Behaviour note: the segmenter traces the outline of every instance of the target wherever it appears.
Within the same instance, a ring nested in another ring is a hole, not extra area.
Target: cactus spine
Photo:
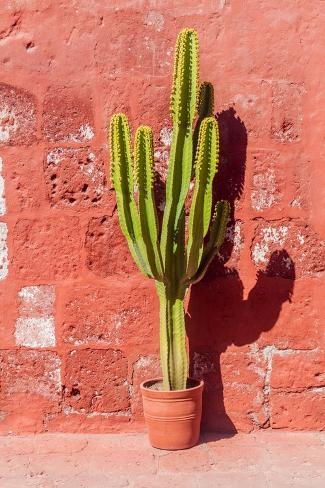
[[[213,86],[209,83],[204,83],[199,87],[198,33],[191,29],[183,29],[177,38],[171,101],[171,115],[173,123],[173,131],[166,187],[166,204],[160,230],[155,206],[154,189],[153,137],[150,127],[140,126],[136,131],[134,155],[132,155],[128,121],[124,114],[113,114],[110,127],[111,178],[116,193],[117,205],[121,229],[126,238],[132,255],[140,270],[147,276],[155,280],[156,288],[160,303],[160,352],[164,389],[169,390],[185,389],[188,375],[188,359],[187,355],[184,310],[184,298],[191,284],[200,280],[223,242],[229,211],[229,202],[219,201],[212,210],[212,184],[218,167],[219,139],[218,126],[213,114]],[[194,190],[189,214],[186,239],[185,203],[193,175],[195,177]],[[137,198],[135,198],[135,187],[137,187]]]

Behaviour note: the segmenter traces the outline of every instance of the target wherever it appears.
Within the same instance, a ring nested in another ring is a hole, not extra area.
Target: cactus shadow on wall
[[[192,287],[187,309],[186,324],[189,339],[192,375],[205,380],[205,389],[203,401],[203,416],[202,429],[231,435],[237,432],[234,422],[240,429],[247,430],[253,427],[252,419],[255,412],[250,411],[250,406],[245,410],[244,404],[248,404],[251,392],[257,389],[257,385],[245,384],[244,373],[239,370],[246,367],[243,352],[241,357],[229,356],[224,365],[221,354],[233,346],[243,346],[251,344],[258,340],[262,332],[269,331],[275,324],[279,316],[283,303],[290,300],[293,292],[295,273],[294,264],[285,250],[274,252],[265,270],[257,273],[255,286],[250,290],[247,299],[243,298],[243,283],[236,269],[227,264],[233,252],[233,242],[227,240],[221,248],[220,256],[214,260],[203,280]],[[235,219],[234,212],[235,201],[240,199],[244,186],[246,158],[247,135],[244,123],[237,117],[234,109],[230,108],[217,115],[220,131],[221,157],[215,192],[216,199],[224,198],[231,202],[231,212],[229,226],[233,227]],[[270,424],[262,404],[254,421],[264,428]],[[226,371],[227,407],[224,402],[224,388],[221,369]],[[238,384],[240,384],[240,393],[235,391],[236,374],[238,369]]]

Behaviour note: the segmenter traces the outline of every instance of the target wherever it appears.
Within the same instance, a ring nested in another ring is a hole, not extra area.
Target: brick
[[[255,321],[260,324],[264,323],[269,325],[262,329],[257,341],[259,347],[274,346],[279,349],[314,349],[320,346],[324,341],[324,333],[322,327],[322,314],[321,309],[323,298],[321,295],[322,285],[322,280],[314,278],[306,278],[294,281],[289,280],[282,278],[268,278],[266,277],[261,280],[265,280],[271,284],[265,289],[265,294],[256,297],[256,301],[252,299],[252,314],[255,308]],[[267,309],[267,314],[263,308],[263,302]]]
[[[153,129],[155,144],[155,150],[159,150],[164,144],[159,139],[161,130],[167,126],[171,126],[168,100],[170,96],[170,80],[169,76],[150,77],[144,78],[143,77],[131,79],[126,75],[116,80],[100,80],[99,88],[103,101],[105,118],[104,116],[102,123],[102,129],[103,143],[106,143],[106,131],[107,122],[114,113],[122,112],[127,114],[129,121],[132,134],[135,134],[136,128],[141,124],[150,125]],[[130,93],[133,93],[139,96],[129,97]]]
[[[98,287],[88,285],[69,287],[64,291],[64,298],[60,315],[62,316],[62,340],[67,343],[78,345],[93,345],[135,347],[147,348],[152,342],[158,322],[158,305],[154,290],[147,284],[136,282],[132,284],[126,283],[120,283],[115,281],[107,283],[106,287]]]
[[[263,151],[259,150],[252,153],[253,168],[251,197],[251,206],[255,211],[262,212],[267,209],[276,207],[278,210],[281,209],[281,203],[283,199],[285,188],[285,182],[284,165],[279,153],[270,151]]]
[[[153,80],[145,80],[141,79],[135,83],[133,80],[132,85],[132,89],[137,93],[141,93],[141,97],[137,97],[132,101],[131,110],[131,120],[134,131],[139,123],[139,122],[151,126],[153,130],[156,143],[155,149],[159,148],[159,143],[165,146],[170,146],[170,131],[166,131],[165,127],[170,125],[169,103],[168,103],[170,92],[170,78],[165,76],[163,77],[158,77]],[[167,140],[162,136],[167,133]],[[143,114],[139,120],[139,113]],[[158,139],[160,136],[160,142]]]
[[[66,359],[64,380],[65,390],[65,407],[74,411],[79,411],[87,413],[101,412],[103,413],[122,412],[126,412],[129,407],[129,401],[127,379],[127,361],[121,351],[109,349],[105,350],[87,349],[85,350],[74,350],[69,353]]]
[[[85,240],[86,260],[87,267],[96,275],[102,277],[107,277],[113,275],[128,275],[136,273],[138,270],[130,254],[126,240],[121,231],[119,225],[116,211],[112,217],[105,215],[101,217],[93,217],[89,222]]]
[[[228,384],[234,386],[247,386],[252,385],[259,386],[263,386],[264,382],[266,364],[264,359],[261,354],[257,353],[235,352],[226,352],[222,354],[218,353],[207,352],[205,353],[194,353],[193,364],[193,374],[196,379],[204,379],[206,385],[204,389],[214,391],[222,388],[222,384]]]
[[[284,81],[272,82],[272,112],[271,133],[272,137],[281,142],[292,142],[299,141],[301,137],[303,117],[303,112],[302,108],[304,89],[303,85]]]
[[[306,276],[310,275],[315,277],[320,272],[324,270],[325,264],[325,246],[315,231],[307,223],[296,220],[283,220],[277,221],[260,222],[257,226],[251,249],[251,254],[252,260],[257,269],[261,270],[271,276],[281,276],[285,278],[291,278]]]
[[[292,391],[315,387],[320,387],[325,386],[325,357],[323,351],[307,351],[285,352],[285,351],[281,354],[274,354],[272,361],[271,388]]]
[[[140,389],[140,384],[148,379],[157,378],[162,376],[160,364],[160,359],[155,355],[142,356],[135,361],[133,365],[132,382],[132,386],[131,407],[133,415],[138,415],[143,413],[142,401],[142,397]]]
[[[0,281],[5,279],[7,277],[8,273],[9,264],[8,259],[8,248],[7,244],[8,230],[7,224],[3,222],[0,222]]]
[[[242,136],[258,139],[269,133],[270,121],[270,112],[269,108],[270,102],[271,92],[269,84],[265,80],[260,80],[256,82],[248,81],[243,85],[239,79],[234,83],[221,83],[221,86],[216,87],[219,99],[219,104],[225,112],[221,119],[223,134],[230,143],[229,139],[234,140],[236,145],[238,144],[238,138],[236,142],[236,125],[239,130],[239,124],[234,120],[242,121],[244,132]],[[233,123],[229,125],[231,118]],[[225,117],[227,112],[229,117]],[[234,116],[230,118],[231,113]],[[228,131],[224,131],[227,127]],[[226,127],[224,122],[227,122]]]
[[[7,202],[7,209],[8,213],[18,213],[30,210],[34,211],[42,208],[44,209],[48,207],[46,200],[46,195],[42,167],[42,149],[33,147],[24,148],[20,149],[18,153],[14,150],[7,154],[6,163],[3,169],[6,185],[6,193],[11,196]]]
[[[74,207],[83,208],[95,207],[104,202],[107,203],[107,194],[106,179],[103,158],[98,152],[94,152],[88,148],[79,149],[67,148],[54,148],[47,152],[44,162],[44,174],[47,191],[51,206],[57,208],[70,208]]]
[[[1,395],[14,397],[16,394],[35,395],[54,400],[59,398],[61,390],[60,361],[58,355],[53,352],[21,350],[17,351],[0,351],[1,369]]]
[[[94,135],[94,125],[92,107],[92,98],[88,93],[84,93],[80,88],[74,90],[57,87],[49,90],[46,95],[43,108],[43,123],[42,125],[44,136],[49,142],[87,142],[93,139]]]
[[[266,374],[266,361],[260,353],[229,352],[223,353],[195,353],[193,360],[193,373],[194,377],[205,381],[203,409],[203,428],[209,430],[218,430],[226,432],[243,431],[247,432],[258,426],[264,425],[268,420],[264,405],[265,400],[263,390]]]
[[[107,40],[107,35],[104,28],[98,34],[95,52],[95,58],[99,73],[112,78],[128,73],[132,76],[139,74],[153,75],[154,55],[154,43],[149,37],[136,35],[139,29],[144,33],[143,24],[143,14],[138,11],[133,11],[131,17],[128,17],[131,23],[127,23],[127,27],[121,31],[121,25],[126,26],[126,17],[123,11],[116,10],[105,17],[105,22],[110,25],[110,41],[108,45]],[[119,56],[113,56],[118,50]],[[148,26],[147,31],[152,30]]]
[[[70,216],[59,216],[55,218],[34,220],[24,219],[18,220],[13,230],[13,236],[14,240],[12,264],[16,276],[25,279],[49,279],[73,277],[78,274],[80,262],[79,257],[80,247],[79,218]]]
[[[33,143],[36,138],[36,101],[35,96],[23,89],[10,85],[4,83],[0,83],[0,104],[1,108],[0,115],[0,145],[25,145]]]
[[[317,391],[305,391],[294,393],[271,391],[270,401],[271,417],[271,427],[275,429],[304,430],[323,430],[325,425],[324,392],[322,388]]]
[[[298,150],[296,156],[293,156],[295,161],[293,169],[293,184],[289,186],[290,196],[290,206],[297,210],[304,210],[309,209],[312,199],[311,187],[312,175],[312,167],[311,163],[308,158],[305,154],[301,154],[301,151]]]

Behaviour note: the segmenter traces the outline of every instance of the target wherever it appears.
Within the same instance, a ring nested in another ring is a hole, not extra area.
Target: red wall
[[[106,179],[106,124],[113,111],[127,112],[134,130],[139,123],[152,124],[155,134],[157,167],[165,174],[171,127],[168,111],[174,41],[180,28],[187,26],[198,29],[201,51],[201,79],[214,82],[222,151],[218,194],[232,200],[232,218],[220,261],[213,264],[205,280],[193,289],[188,306],[188,331],[193,374],[206,380],[204,428],[251,431],[258,428],[317,429],[324,427],[324,366],[323,345],[324,303],[322,285],[324,266],[324,218],[323,122],[325,105],[321,13],[325,11],[322,0],[274,2],[263,0],[190,0],[32,1],[1,1],[0,28],[0,154],[2,159],[0,185],[0,364],[1,368],[0,429],[5,433],[52,431],[87,431],[138,430],[143,428],[138,382],[158,373],[158,311],[153,284],[141,276],[132,263],[118,225],[113,194]]]

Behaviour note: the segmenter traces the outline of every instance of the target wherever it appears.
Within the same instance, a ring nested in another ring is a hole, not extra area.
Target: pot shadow
[[[220,362],[221,353],[226,351],[231,346],[244,346],[254,343],[262,333],[271,330],[278,319],[283,303],[291,299],[294,287],[295,269],[293,262],[285,249],[273,253],[264,271],[258,271],[254,287],[250,290],[247,299],[243,298],[244,286],[237,270],[227,263],[231,258],[234,244],[232,239],[226,239],[217,258],[212,262],[203,280],[192,287],[187,308],[186,323],[192,376],[205,381],[203,400],[202,431],[216,432],[215,439],[232,436],[238,431],[227,413],[225,407]],[[219,168],[213,199],[227,199],[231,206],[228,236],[231,235],[235,222],[235,203],[240,205],[240,198],[243,193],[246,163],[247,132],[244,125],[232,107],[216,115],[219,125],[221,150]],[[262,426],[268,427],[268,418]]]

